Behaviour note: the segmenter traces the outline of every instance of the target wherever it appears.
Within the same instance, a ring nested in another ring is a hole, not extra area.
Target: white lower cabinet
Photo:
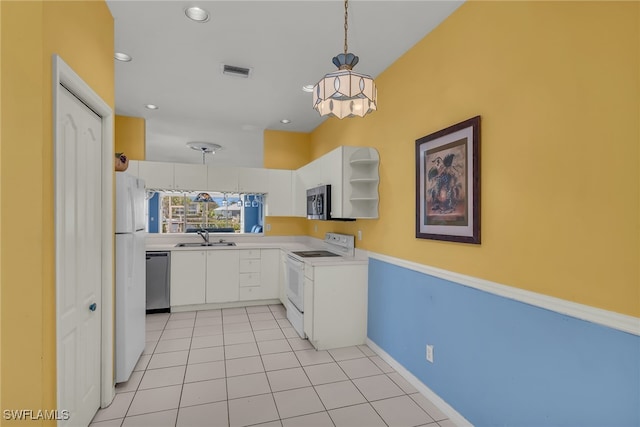
[[[280,263],[279,272],[278,286],[279,292],[279,298],[282,304],[286,307],[287,305],[286,287],[288,271],[287,270],[287,259],[288,255],[284,250],[280,250],[280,258],[279,265]]]
[[[217,303],[238,301],[239,297],[239,250],[209,250],[207,254],[206,296],[206,303]]]
[[[261,254],[259,249],[255,250],[243,250],[239,251],[240,255],[240,264],[239,268],[240,276],[240,292],[239,299],[242,301],[259,299],[261,277],[260,276],[260,270],[261,264],[260,260]]]
[[[329,349],[364,344],[367,336],[367,264],[357,265],[305,266],[304,301],[304,331],[313,345],[318,350]]]
[[[280,299],[280,271],[280,249],[261,249],[261,266],[260,299]]]
[[[213,249],[200,251],[173,251],[171,257],[171,306],[179,306],[201,304],[230,303],[242,301],[267,300],[274,300],[281,299],[282,285],[280,249]]]
[[[201,304],[205,302],[205,283],[207,276],[207,251],[173,251],[171,255],[171,278],[170,301],[171,305],[175,306],[197,304]]]
[[[240,250],[240,301],[252,300],[275,299],[279,299],[279,255],[280,251],[277,249],[264,249],[260,250]]]
[[[303,329],[309,340],[313,342],[314,338],[314,330],[313,326],[314,314],[314,307],[313,303],[314,301],[313,294],[314,288],[314,284],[313,280],[306,276],[304,280],[303,299],[304,310],[303,317],[304,320],[303,325]]]

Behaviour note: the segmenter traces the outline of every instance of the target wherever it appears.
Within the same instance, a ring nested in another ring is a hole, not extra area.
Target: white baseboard
[[[270,299],[266,300],[260,300],[242,301],[223,303],[194,304],[190,305],[171,306],[171,313],[207,310],[229,308],[233,308],[253,306],[282,304],[281,303],[280,299]]]
[[[425,397],[430,401],[452,421],[457,427],[473,427],[473,425],[435,393],[410,372],[369,338],[367,338],[366,343],[376,354],[393,368]]]
[[[610,311],[554,297],[461,274],[381,254],[369,252],[368,257],[425,274],[454,282],[466,286],[496,295],[580,319],[635,335],[640,337],[640,318]]]

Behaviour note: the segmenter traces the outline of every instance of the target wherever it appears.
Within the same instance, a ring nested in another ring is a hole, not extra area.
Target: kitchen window
[[[148,232],[153,233],[169,234],[176,233],[194,233],[199,230],[204,229],[212,233],[261,233],[264,216],[263,201],[265,196],[257,194],[225,193],[210,191],[208,192],[156,192],[148,199]]]

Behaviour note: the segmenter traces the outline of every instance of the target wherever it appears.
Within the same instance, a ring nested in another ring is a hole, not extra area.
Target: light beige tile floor
[[[282,427],[329,426],[341,427],[410,426],[450,427],[454,424],[431,402],[422,395],[367,346],[357,346],[317,352],[308,341],[299,338],[287,320],[283,305],[264,306],[150,315],[146,317],[147,331],[145,350],[128,382],[116,385],[117,395],[110,407],[98,411],[91,427],[138,426],[143,427],[171,426],[178,427],[237,426]]]

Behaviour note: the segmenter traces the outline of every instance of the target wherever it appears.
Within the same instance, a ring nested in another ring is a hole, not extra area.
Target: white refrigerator
[[[116,172],[116,228],[115,237],[116,317],[115,342],[116,362],[115,367],[116,383],[127,381],[144,349],[145,345],[146,288],[145,241],[145,193],[144,182],[124,172]]]

